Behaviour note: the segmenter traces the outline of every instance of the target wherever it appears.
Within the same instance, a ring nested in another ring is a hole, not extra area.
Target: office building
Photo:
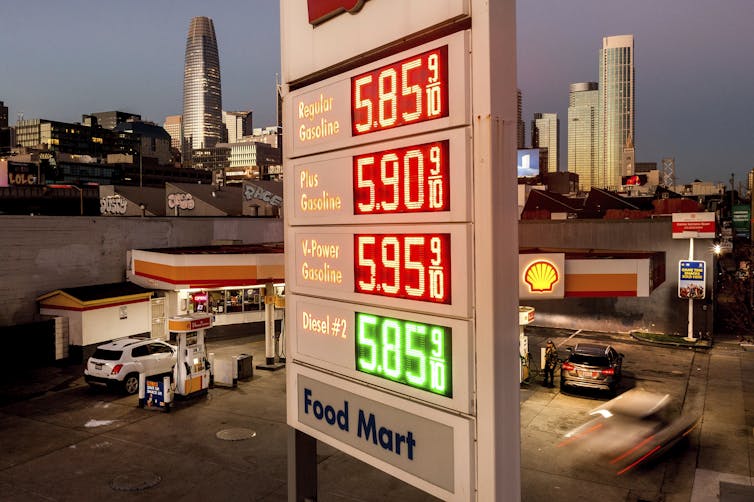
[[[522,117],[522,93],[520,89],[517,89],[517,149],[525,149],[525,123]]]
[[[204,16],[191,19],[186,43],[183,96],[183,142],[182,146],[184,165],[190,164],[192,149],[206,149],[214,147],[223,137],[220,66],[216,36],[212,20]]]
[[[569,91],[568,126],[567,136],[568,140],[568,171],[578,175],[580,191],[589,191],[597,179],[598,159],[597,151],[598,147],[598,84],[594,82],[571,83]]]
[[[182,116],[179,115],[166,116],[163,126],[164,130],[171,136],[171,147],[180,150],[183,135],[182,128]]]
[[[6,154],[9,150],[11,145],[11,131],[8,125],[8,107],[4,105],[3,101],[0,101],[0,155]]]
[[[169,165],[172,163],[171,146],[171,137],[163,128],[151,122],[129,120],[131,121],[119,123],[113,131],[128,133],[137,136],[140,140],[138,155],[140,155],[142,165]]]
[[[83,124],[67,123],[41,119],[33,119],[21,120],[16,123],[16,143],[22,147],[35,148],[80,156],[86,156],[96,159],[105,159],[109,154],[130,153],[138,151],[138,138],[130,134],[105,129],[96,125],[96,118],[92,119],[85,115]]]
[[[251,135],[253,130],[252,121],[252,111],[222,111],[222,119],[227,131],[226,143],[235,143],[239,141],[245,136]]]
[[[106,129],[112,130],[119,124],[131,120],[142,120],[140,115],[119,111],[108,111],[104,112],[91,113],[90,116],[96,117],[98,125]]]
[[[547,172],[559,172],[559,163],[558,158],[560,149],[559,130],[559,120],[556,113],[535,113],[532,123],[532,148],[547,149]]]
[[[628,168],[626,148],[634,149],[636,143],[635,130],[635,86],[634,41],[633,35],[604,37],[599,62],[599,114],[598,177],[592,184],[601,188],[614,189],[620,185],[622,176],[630,174],[624,171]],[[632,153],[629,157],[634,158]]]

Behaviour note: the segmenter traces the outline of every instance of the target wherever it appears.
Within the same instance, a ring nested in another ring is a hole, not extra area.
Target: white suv
[[[99,346],[88,360],[84,373],[85,379],[90,385],[99,384],[105,384],[111,387],[118,386],[127,394],[133,394],[137,392],[139,387],[139,373],[143,372],[147,375],[151,375],[170,372],[175,364],[177,348],[163,341],[154,339],[123,338]]]

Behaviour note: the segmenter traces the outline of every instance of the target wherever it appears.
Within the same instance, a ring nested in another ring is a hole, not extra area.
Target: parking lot
[[[212,388],[207,396],[177,403],[169,414],[137,408],[137,396],[123,396],[101,388],[91,389],[71,367],[56,367],[5,380],[0,388],[0,500],[130,500],[143,497],[152,500],[287,500],[287,441],[289,430],[285,421],[285,371],[254,371],[254,377],[233,388]],[[547,388],[536,382],[521,387],[521,462],[522,500],[538,501],[557,496],[583,500],[679,501],[752,500],[734,496],[752,484],[749,460],[754,444],[745,409],[754,409],[751,381],[754,370],[754,356],[732,343],[704,351],[642,345],[623,335],[604,336],[597,341],[613,344],[625,357],[623,378],[619,393],[634,387],[670,394],[672,411],[703,415],[702,423],[681,446],[658,461],[641,465],[620,475],[594,451],[559,446],[567,432],[585,422],[589,411],[610,398],[597,392],[560,392],[556,373],[556,388]],[[434,498],[321,443],[318,448],[319,500],[422,501]],[[252,353],[255,364],[264,360],[264,344],[258,337],[207,342],[216,355]],[[557,333],[553,339],[561,350],[578,341],[595,341],[594,334]],[[543,346],[548,333],[531,332],[531,349]]]

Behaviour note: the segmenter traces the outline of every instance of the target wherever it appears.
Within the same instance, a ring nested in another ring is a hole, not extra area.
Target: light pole
[[[80,200],[80,215],[83,216],[83,189],[75,185],[70,185],[70,187],[75,189],[78,191]]]

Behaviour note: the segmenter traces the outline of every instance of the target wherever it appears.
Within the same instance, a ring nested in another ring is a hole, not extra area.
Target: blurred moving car
[[[122,338],[97,347],[93,355],[88,360],[84,371],[85,381],[91,385],[104,384],[110,387],[118,387],[129,395],[137,392],[139,387],[139,373],[143,372],[150,375],[170,372],[175,364],[177,348],[163,341],[154,339]]]
[[[568,432],[558,447],[580,447],[590,452],[589,457],[605,461],[617,469],[616,474],[621,475],[642,463],[660,456],[689,435],[699,423],[700,417],[673,413],[670,407],[670,396],[639,389],[632,389],[592,410],[589,414],[593,418],[584,424]]]
[[[622,371],[623,354],[617,352],[612,346],[608,345],[585,343],[579,343],[573,347],[569,347],[569,356],[561,363],[561,389],[567,386],[606,390],[614,394],[621,379]]]

